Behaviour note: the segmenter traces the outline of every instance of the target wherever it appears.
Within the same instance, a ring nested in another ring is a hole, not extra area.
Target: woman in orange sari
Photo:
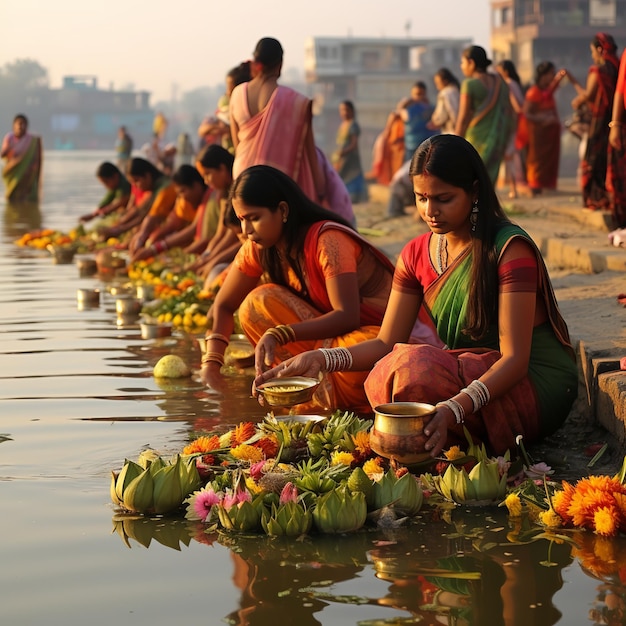
[[[351,346],[376,336],[383,316],[391,286],[393,266],[387,257],[364,239],[347,223],[333,213],[311,201],[288,176],[265,164],[246,169],[233,184],[230,195],[233,207],[247,239],[238,253],[218,293],[211,313],[213,324],[206,338],[207,351],[203,358],[203,379],[212,386],[218,386],[224,352],[233,329],[233,314],[237,311],[244,332],[255,346],[255,365],[257,375],[281,360],[310,349],[322,347]],[[353,406],[364,410],[369,406],[362,386],[368,372],[339,372],[329,377],[321,388],[326,392],[320,402],[327,406]]]

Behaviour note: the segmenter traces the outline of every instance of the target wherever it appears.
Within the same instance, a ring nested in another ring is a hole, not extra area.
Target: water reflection
[[[597,596],[588,598],[589,616],[580,615],[578,623],[623,624],[626,592],[626,538],[611,540],[588,533],[550,534],[536,528],[533,534],[520,537],[518,522],[512,522],[500,511],[478,511],[458,509],[445,515],[445,520],[436,520],[437,512],[426,511],[421,519],[408,527],[393,530],[371,529],[342,536],[318,535],[294,540],[222,533],[210,534],[201,523],[126,515],[113,516],[114,529],[128,547],[148,546],[154,541],[178,551],[194,542],[226,546],[231,550],[232,580],[241,593],[238,609],[223,618],[226,623],[249,626],[266,626],[274,615],[290,615],[293,624],[304,625],[331,623],[318,616],[328,607],[346,605],[384,609],[381,619],[358,621],[360,626],[388,623],[399,624],[442,624],[505,626],[548,626],[557,623],[564,617],[554,603],[554,597],[563,587],[562,571],[577,558],[587,575],[598,579]],[[363,582],[369,571],[384,584],[371,586]],[[357,579],[364,584],[355,590],[348,582]]]
[[[42,223],[42,218],[39,203],[14,203],[7,201],[4,211],[4,232],[7,237],[14,239],[18,238],[27,232],[40,228]]]

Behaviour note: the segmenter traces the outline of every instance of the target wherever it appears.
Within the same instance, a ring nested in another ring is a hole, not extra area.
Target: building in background
[[[611,33],[622,50],[626,43],[626,0],[495,0],[491,2],[492,26],[491,47],[494,61],[512,59],[524,84],[532,81],[535,66],[541,61],[549,60],[559,67],[565,67],[584,84],[591,61],[589,46],[594,35],[600,31]]]
[[[96,76],[64,76],[61,88],[39,90],[27,97],[26,107],[34,122],[33,126],[42,137],[44,146],[49,149],[113,149],[117,136],[117,130],[123,124],[133,139],[136,149],[151,138],[154,111],[150,105],[150,93],[145,91],[121,91],[99,89]]]
[[[609,32],[619,45],[619,55],[626,45],[626,0],[491,0],[491,43],[492,57],[495,63],[504,59],[511,59],[515,64],[523,85],[529,85],[533,80],[534,68],[542,61],[551,61],[559,68],[566,67],[581,84],[585,86],[588,69],[591,64],[590,45],[592,39],[597,32]],[[578,160],[578,141],[568,133],[563,134],[561,161],[561,176],[575,176]],[[576,93],[573,87],[564,83],[554,94],[562,121],[572,115],[571,102]]]
[[[361,152],[364,168],[369,169],[371,162],[371,149],[377,136],[384,127],[389,114],[401,99],[409,96],[411,87],[418,79],[427,83],[430,100],[434,103],[437,94],[431,77],[440,67],[448,67],[458,78],[462,78],[459,66],[462,49],[472,44],[472,39],[378,38],[334,37],[311,37],[305,43],[305,74],[309,94],[314,100],[314,119],[316,142],[329,155],[334,148],[335,135],[340,122],[338,107],[343,100],[352,100],[356,108],[358,121],[361,128]]]

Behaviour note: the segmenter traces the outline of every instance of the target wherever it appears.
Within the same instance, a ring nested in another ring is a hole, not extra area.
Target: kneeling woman
[[[301,352],[321,347],[351,346],[377,336],[391,288],[394,265],[384,255],[356,233],[353,228],[335,214],[310,201],[291,178],[271,166],[257,165],[246,169],[233,184],[230,194],[232,205],[247,239],[237,255],[212,308],[212,330],[208,333],[202,371],[204,381],[214,385],[233,326],[233,314],[237,311],[244,332],[255,346],[255,364],[257,375],[270,366]],[[369,407],[363,388],[366,372],[337,372],[330,377],[330,406],[349,406],[368,411]]]
[[[554,431],[565,419],[577,394],[577,368],[566,325],[559,311],[541,254],[525,231],[510,222],[502,211],[487,171],[478,153],[463,137],[441,134],[422,143],[413,157],[410,170],[419,213],[431,231],[412,240],[404,248],[396,268],[389,304],[378,337],[346,350],[341,359],[328,352],[312,351],[298,356],[257,377],[255,384],[283,375],[317,375],[320,370],[333,370],[338,363],[348,363],[347,369],[361,370],[373,368],[364,386],[371,406],[392,401],[419,401],[435,404],[438,409],[425,428],[428,449],[434,457],[446,446],[464,441],[463,425],[495,454],[514,446],[517,434],[531,441]],[[407,345],[409,334],[419,310],[426,311],[446,349],[425,345]]]

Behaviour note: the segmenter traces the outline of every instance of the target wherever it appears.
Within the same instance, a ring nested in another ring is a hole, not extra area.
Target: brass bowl
[[[47,247],[51,254],[52,254],[55,264],[70,264],[73,260],[76,253],[76,247],[69,245],[65,246],[50,244],[49,243]]]
[[[119,316],[126,317],[139,316],[142,308],[142,303],[134,298],[117,298],[116,301],[116,311]]]
[[[315,391],[320,383],[320,379],[298,376],[293,377],[276,378],[260,385],[256,389],[270,407],[289,407],[310,401]]]
[[[76,265],[78,269],[80,277],[89,277],[94,276],[97,272],[97,264],[95,258],[81,258],[76,260]]]
[[[77,302],[84,304],[97,305],[100,301],[100,290],[96,288],[78,288],[77,291]]]
[[[140,325],[142,339],[152,339],[168,337],[172,335],[172,325],[168,324],[141,322]]]
[[[415,402],[394,402],[385,404],[374,407],[375,418],[370,434],[370,445],[372,450],[381,456],[395,460],[403,464],[410,464],[419,463],[428,459],[431,455],[424,448],[427,438],[423,433],[424,426],[430,416],[435,413],[435,407],[431,404]]]
[[[136,295],[138,299],[145,301],[153,300],[155,296],[155,290],[154,285],[150,284],[138,284],[136,287]]]

